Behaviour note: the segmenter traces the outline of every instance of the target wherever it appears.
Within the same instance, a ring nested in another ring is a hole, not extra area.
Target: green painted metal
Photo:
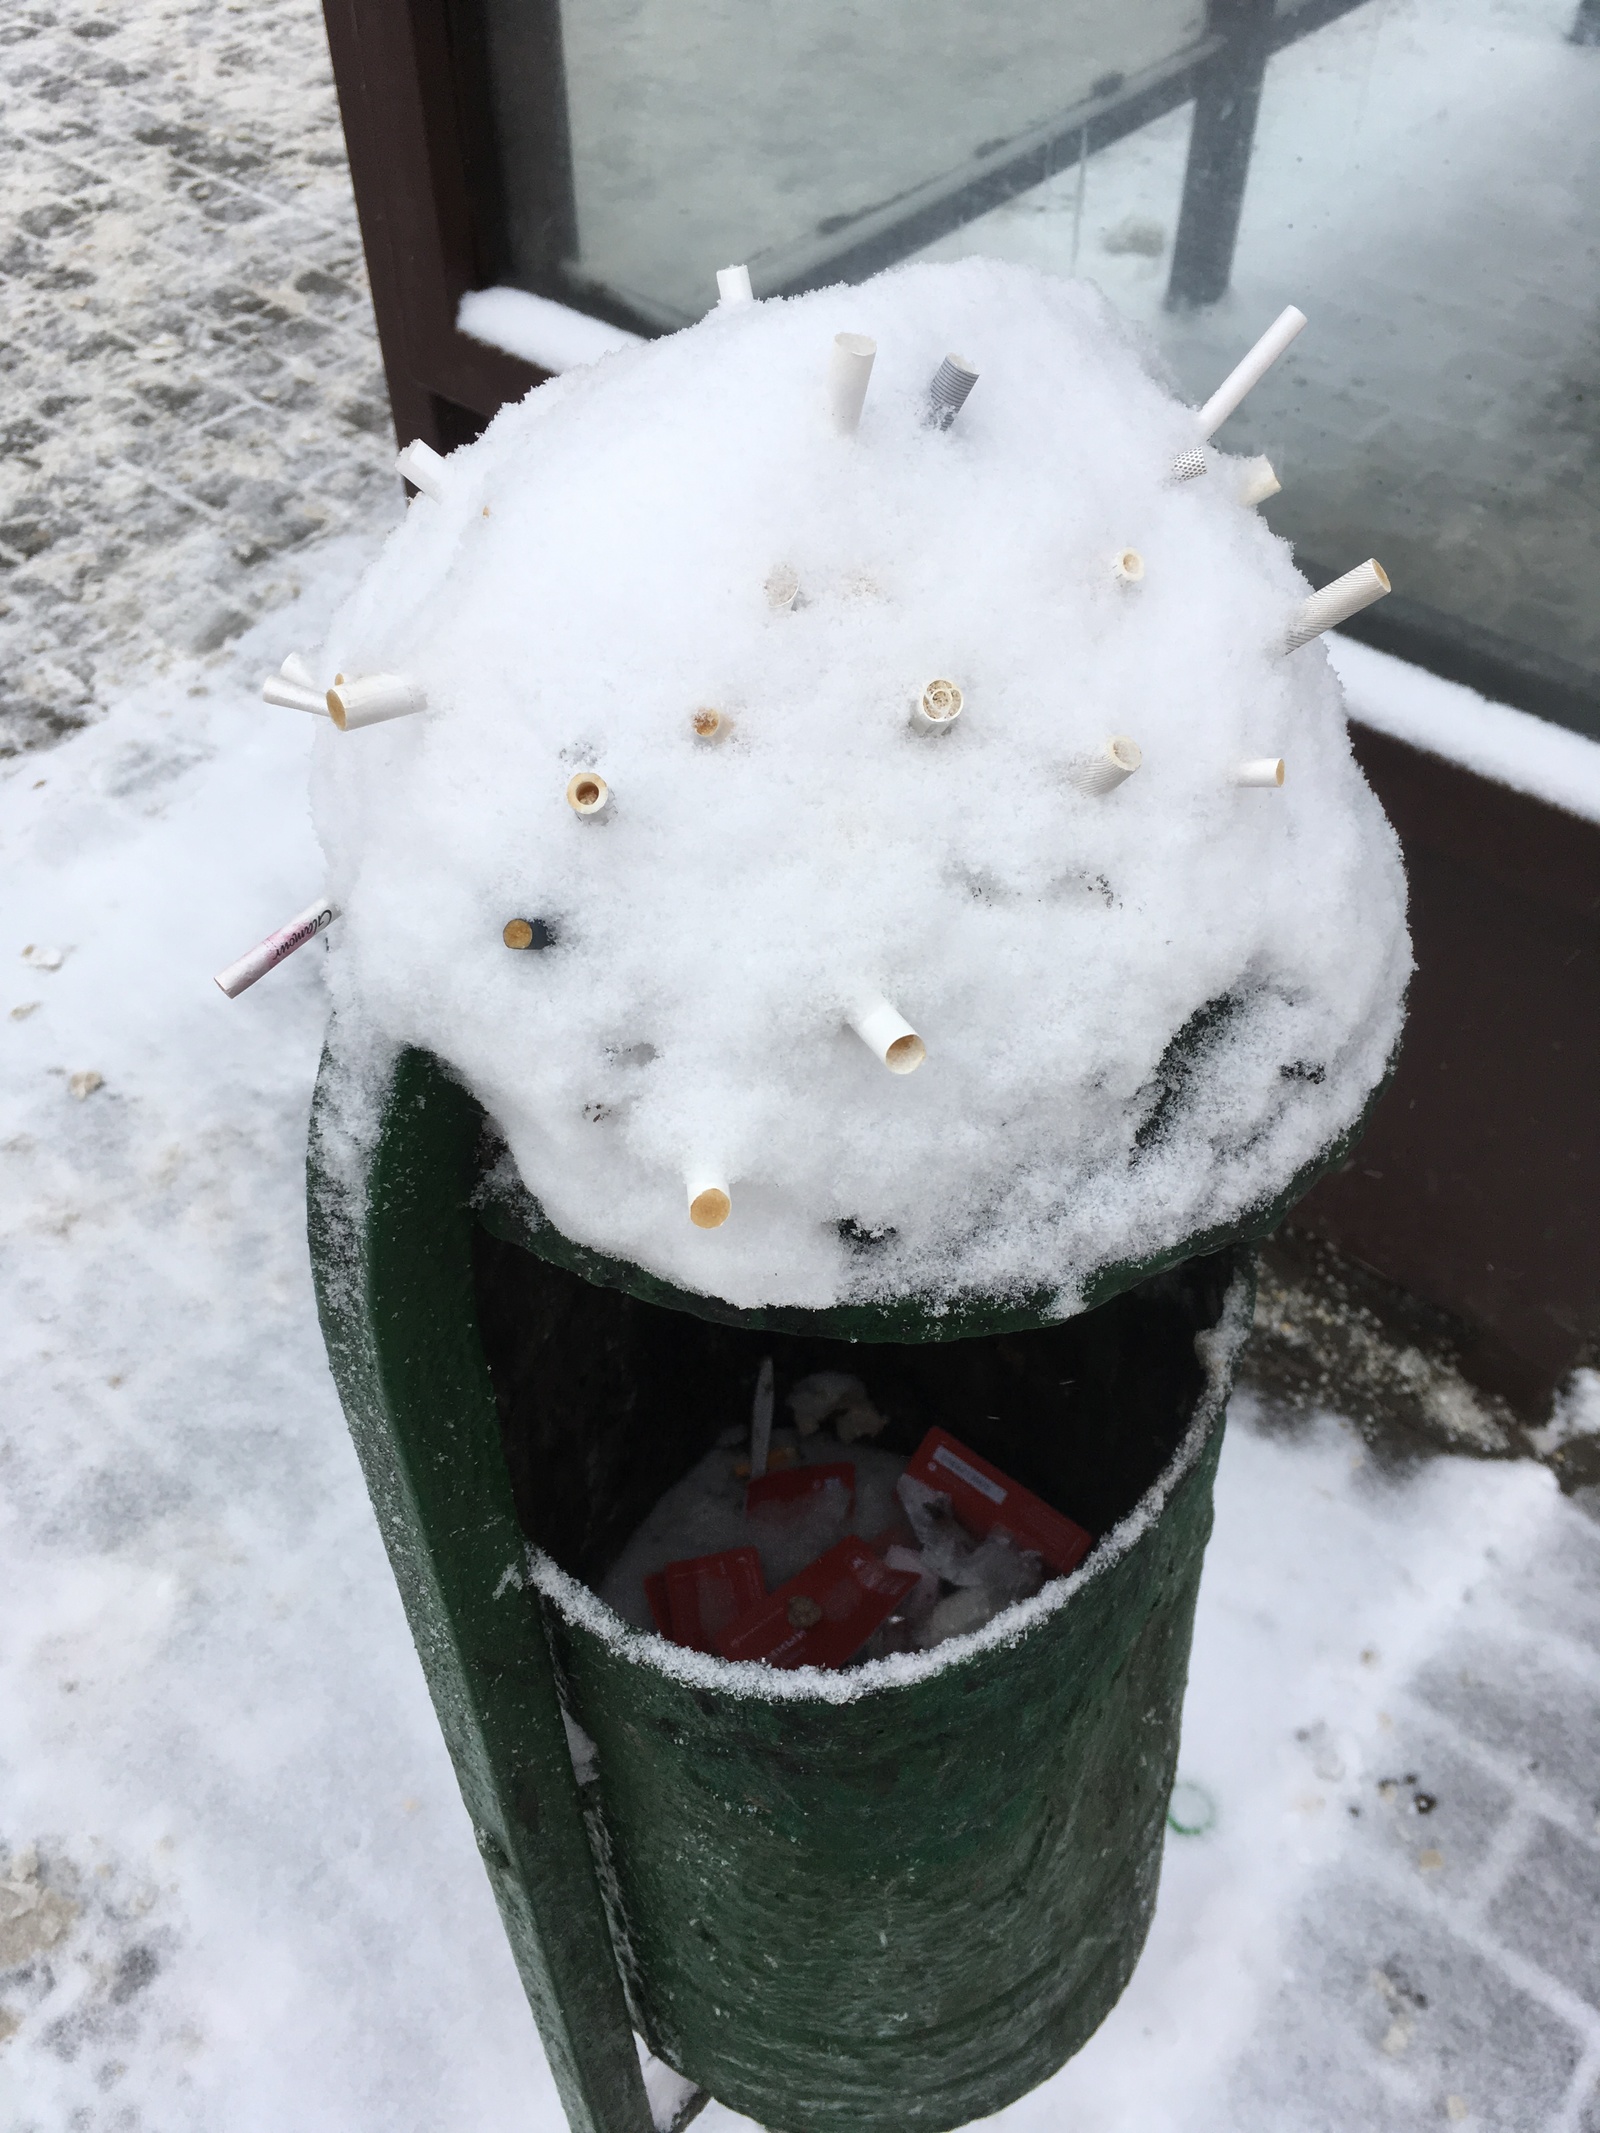
[[[411,1052],[399,1062],[379,1139],[360,1175],[351,1177],[334,1155],[328,1061],[319,1082],[308,1160],[310,1239],[319,1311],[332,1369],[469,1816],[573,2133],[652,2133],[652,2122],[600,1901],[536,1595],[520,1573],[526,1555],[502,1454],[496,1405],[477,1328],[472,1288],[470,1200],[481,1128],[479,1108],[423,1054]]]
[[[787,2133],[932,2133],[998,2109],[1070,2057],[1114,2004],[1137,1959],[1151,1917],[1225,1394],[1196,1361],[1194,1332],[1214,1323],[1249,1254],[1229,1249],[1168,1273],[1127,1269],[1105,1309],[1062,1325],[1042,1323],[1038,1301],[974,1301],[956,1328],[921,1309],[734,1315],[571,1247],[506,1189],[482,1110],[435,1059],[411,1051],[398,1060],[374,1147],[353,1162],[340,1153],[338,1069],[325,1060],[310,1148],[311,1246],[330,1357],[436,1705],[525,1985],[576,2133],[642,2133],[649,2124],[628,2019],[664,2058],[724,2101]],[[928,1420],[947,1425],[1103,1532],[1165,1476],[1173,1483],[1157,1518],[1015,1639],[841,1704],[810,1693],[783,1699],[674,1678],[655,1639],[602,1629],[561,1598],[563,1573],[596,1578],[641,1513],[747,1403],[757,1357],[774,1345],[798,1371],[848,1357],[847,1340],[875,1341],[893,1428],[907,1445]],[[578,1792],[564,1738],[556,1680],[568,1709],[598,1745],[598,1777]],[[545,1602],[515,1576],[526,1536],[540,1546]],[[1181,1473],[1173,1452],[1198,1416]]]

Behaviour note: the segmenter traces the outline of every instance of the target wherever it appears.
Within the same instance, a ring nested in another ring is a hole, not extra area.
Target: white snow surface
[[[595,362],[608,353],[640,343],[641,336],[557,302],[508,285],[468,291],[459,302],[456,324],[461,333],[535,364],[555,374]]]
[[[1284,544],[1236,500],[1228,461],[1177,487],[1167,472],[1196,426],[1095,291],[1023,268],[972,259],[730,311],[542,386],[450,459],[443,502],[419,499],[325,639],[324,672],[409,674],[427,693],[425,714],[317,739],[314,807],[340,919],[327,960],[340,1015],[450,1061],[498,1121],[528,1186],[566,1235],[738,1306],[1050,1290],[1065,1313],[1099,1266],[1155,1254],[1269,1201],[1357,1116],[1397,1042],[1409,958],[1398,847],[1351,757],[1338,685],[1319,646],[1279,657],[1284,623],[1306,590]],[[831,432],[824,381],[836,331],[870,332],[879,348],[859,434]],[[845,1023],[871,997],[890,1000],[928,1044],[920,1071],[891,1076]],[[923,426],[927,383],[948,349],[976,364],[980,382],[948,435]],[[1193,1015],[1228,1000],[1148,1144],[1162,1054]],[[1106,798],[1078,791],[1070,768],[1116,733],[1138,741],[1144,767]],[[967,702],[954,731],[926,738],[909,729],[911,702],[932,677],[956,680]],[[734,1213],[714,1232],[687,1221],[685,1174],[728,1179]],[[580,767],[609,781],[611,807],[583,822],[564,798]],[[553,922],[554,949],[508,952],[501,929],[514,916]],[[1284,755],[1282,791],[1237,789],[1236,763]],[[783,565],[799,575],[800,603],[774,610],[763,587]],[[689,719],[703,705],[732,718],[727,739],[697,743]],[[1146,560],[1141,584],[1117,583],[1110,557],[1130,543]],[[894,1239],[866,1256],[841,1241],[845,1222]]]
[[[1328,638],[1329,657],[1345,689],[1350,715],[1354,720],[1569,813],[1600,823],[1600,742],[1499,702],[1337,633]]]

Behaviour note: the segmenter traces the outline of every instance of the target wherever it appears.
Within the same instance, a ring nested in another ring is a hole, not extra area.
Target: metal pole
[[[1205,70],[1196,98],[1182,202],[1166,299],[1168,309],[1192,308],[1217,302],[1228,289],[1265,68],[1271,49],[1274,0],[1212,0],[1208,26],[1226,42]]]

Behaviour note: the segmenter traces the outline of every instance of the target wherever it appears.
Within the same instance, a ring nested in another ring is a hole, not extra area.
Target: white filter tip
[[[849,1025],[880,1061],[894,1073],[904,1075],[914,1071],[926,1058],[926,1048],[922,1039],[891,1004],[879,997],[873,997],[860,1003],[848,1017]]]
[[[426,707],[426,695],[418,684],[403,675],[379,674],[350,679],[340,676],[325,697],[326,708],[339,730],[350,730],[422,712]]]
[[[1145,574],[1144,560],[1138,551],[1130,547],[1118,549],[1109,559],[1113,577],[1122,584],[1131,585],[1141,582]]]
[[[699,1229],[713,1229],[721,1226],[731,1214],[731,1193],[728,1182],[720,1173],[697,1170],[688,1174],[685,1180],[689,1217],[692,1224]]]
[[[1239,503],[1246,507],[1255,507],[1281,492],[1282,486],[1269,459],[1264,456],[1256,456],[1243,461],[1238,468],[1238,487],[1236,492]]]
[[[800,580],[797,572],[790,564],[778,564],[768,573],[764,588],[768,604],[775,612],[794,609],[800,594]]]
[[[326,694],[308,682],[304,684],[294,679],[287,678],[281,673],[274,676],[267,676],[262,683],[262,699],[266,703],[316,716],[329,716]]]
[[[422,440],[416,439],[399,451],[395,464],[397,472],[423,494],[438,503],[444,500],[447,478],[445,458]]]
[[[947,734],[959,719],[964,705],[964,695],[958,685],[948,679],[938,678],[927,683],[911,707],[910,722],[914,730],[922,734]]]
[[[1292,305],[1287,306],[1219,387],[1199,412],[1198,426],[1201,438],[1209,438],[1235,410],[1308,323],[1306,315]]]
[[[320,698],[322,692],[317,687],[314,676],[304,659],[299,654],[291,652],[282,662],[279,672],[282,678],[304,688],[316,690]]]
[[[1234,775],[1235,784],[1242,787],[1269,789],[1281,788],[1285,778],[1285,761],[1279,757],[1247,760],[1237,766]]]
[[[690,721],[691,731],[695,738],[702,741],[714,741],[725,737],[731,728],[731,722],[727,714],[714,707],[700,707],[692,713]]]
[[[752,304],[754,299],[748,265],[739,264],[718,270],[716,275],[720,304],[728,309]]]
[[[1376,559],[1369,559],[1310,596],[1295,613],[1285,636],[1284,649],[1287,654],[1356,614],[1391,591],[1390,579]]]
[[[978,371],[963,356],[952,353],[946,355],[930,384],[926,419],[930,425],[946,431],[951,427],[977,381]]]
[[[1194,450],[1179,455],[1172,463],[1169,478],[1172,484],[1177,485],[1206,475],[1209,463],[1204,450]]]
[[[594,770],[581,770],[573,774],[566,787],[566,799],[575,814],[584,819],[594,818],[604,812],[610,801],[609,788],[605,780]]]
[[[1090,796],[1103,797],[1116,789],[1142,766],[1142,750],[1132,738],[1118,735],[1107,738],[1095,752],[1079,759],[1069,769],[1069,776],[1078,789]]]
[[[843,435],[853,435],[858,428],[876,353],[876,343],[871,337],[843,331],[835,336],[829,370],[829,400],[835,428]]]

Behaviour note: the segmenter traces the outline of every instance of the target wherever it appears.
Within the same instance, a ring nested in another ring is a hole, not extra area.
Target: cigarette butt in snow
[[[1239,485],[1236,493],[1240,505],[1254,507],[1280,493],[1282,486],[1269,459],[1264,456],[1257,456],[1245,460],[1238,469]]]
[[[723,1225],[731,1212],[731,1194],[727,1181],[718,1175],[701,1170],[690,1173],[685,1180],[690,1221],[699,1229],[713,1229]]]
[[[1277,788],[1283,786],[1285,775],[1285,761],[1280,758],[1249,759],[1235,767],[1234,783],[1242,787],[1265,788]]]
[[[1139,583],[1145,575],[1144,560],[1138,551],[1130,547],[1115,551],[1110,560],[1112,575],[1119,583],[1130,585]]]
[[[330,924],[338,914],[337,907],[325,898],[314,903],[235,962],[216,974],[214,982],[229,999],[236,997]]]
[[[503,929],[502,938],[508,948],[520,951],[542,951],[556,944],[558,937],[556,928],[547,920],[536,918],[531,920],[519,917],[509,920]]]
[[[893,1006],[879,996],[861,1002],[847,1018],[852,1029],[891,1072],[904,1075],[913,1072],[927,1056],[924,1042]]]
[[[941,734],[949,732],[961,714],[964,702],[963,692],[954,682],[941,678],[929,681],[911,707],[910,722],[914,730],[923,734]]]
[[[426,696],[418,684],[403,675],[378,674],[347,680],[341,675],[326,695],[326,708],[339,730],[349,730],[421,712],[426,708]]]
[[[690,723],[693,734],[698,740],[709,741],[724,737],[732,725],[726,714],[713,707],[701,707],[692,714]]]
[[[590,818],[603,812],[609,803],[609,788],[605,780],[594,770],[582,770],[573,774],[566,787],[566,799],[575,814],[583,818]]]
[[[1291,305],[1285,309],[1223,382],[1199,412],[1198,422],[1201,438],[1210,438],[1308,323],[1306,315]]]
[[[291,653],[284,660],[277,676],[267,676],[262,685],[263,702],[277,706],[294,709],[311,715],[328,716],[326,693],[317,687],[309,669],[299,655]]]
[[[754,300],[748,265],[739,264],[718,270],[716,275],[720,304],[727,309],[751,304]]]
[[[1370,559],[1311,595],[1296,612],[1286,633],[1284,649],[1288,654],[1378,600],[1392,590],[1389,578],[1376,559]]]
[[[858,428],[876,352],[876,340],[860,334],[841,332],[835,336],[829,371],[829,397],[834,424],[841,434],[854,434]]]
[[[1194,450],[1181,454],[1173,461],[1170,473],[1170,482],[1175,485],[1204,476],[1208,470],[1208,462],[1204,451]]]
[[[926,422],[943,431],[951,427],[977,380],[978,372],[964,357],[952,353],[945,356],[929,387]]]
[[[396,471],[415,488],[434,501],[444,501],[447,463],[441,454],[418,438],[403,448],[395,459]]]
[[[789,564],[778,564],[769,572],[764,588],[769,606],[777,612],[793,609],[799,597],[800,585],[798,574]]]
[[[1142,766],[1142,752],[1137,743],[1127,736],[1111,736],[1097,750],[1081,758],[1070,767],[1069,776],[1080,790],[1092,796],[1103,796],[1114,790]]]

